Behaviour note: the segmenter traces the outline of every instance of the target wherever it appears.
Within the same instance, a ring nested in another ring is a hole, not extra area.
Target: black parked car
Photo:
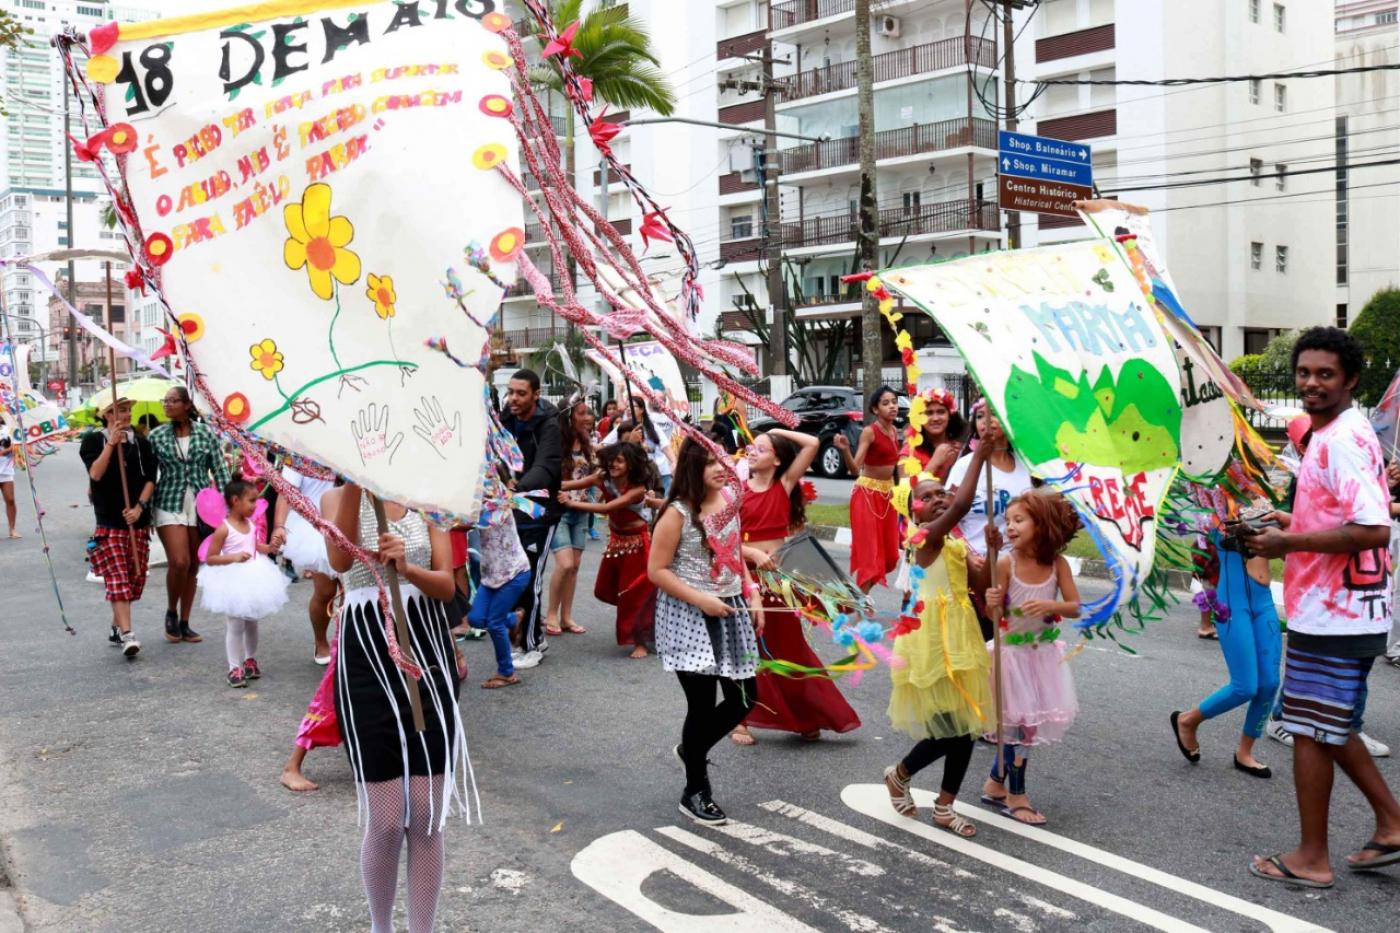
[[[820,438],[821,446],[813,468],[825,478],[839,478],[847,475],[841,451],[831,443],[838,432],[844,433],[849,441],[852,454],[857,450],[860,433],[865,421],[865,399],[852,388],[837,386],[809,386],[798,390],[782,402],[781,406],[796,414],[800,420],[795,430]],[[770,418],[760,415],[750,422],[750,429],[755,433],[782,425]],[[901,393],[899,397],[900,414],[896,422],[901,429],[907,421],[908,401]]]

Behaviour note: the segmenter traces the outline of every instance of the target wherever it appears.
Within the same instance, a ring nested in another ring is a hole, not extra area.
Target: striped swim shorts
[[[1367,697],[1367,679],[1375,657],[1336,657],[1314,651],[1305,651],[1291,645],[1286,649],[1283,684],[1274,717],[1287,732],[1330,745],[1345,745],[1351,733],[1361,731]]]

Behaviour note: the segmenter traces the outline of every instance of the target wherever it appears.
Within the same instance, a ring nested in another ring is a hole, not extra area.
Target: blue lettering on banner
[[[1058,353],[1065,349],[1095,355],[1105,355],[1122,352],[1140,352],[1157,346],[1157,338],[1143,316],[1140,305],[1132,301],[1122,310],[1100,305],[1088,305],[1082,302],[1072,301],[1059,306],[1043,303],[1038,307],[1020,305],[1021,314],[1035,327],[1052,352]]]

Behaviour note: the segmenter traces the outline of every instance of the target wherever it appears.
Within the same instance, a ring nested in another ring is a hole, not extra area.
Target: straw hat
[[[115,388],[99,392],[95,398],[95,407],[99,418],[104,418],[113,406],[121,402],[131,402],[128,398],[121,394]]]

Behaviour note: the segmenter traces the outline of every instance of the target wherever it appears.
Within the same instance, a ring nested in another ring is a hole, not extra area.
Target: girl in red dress
[[[850,569],[858,586],[867,594],[876,584],[885,585],[887,575],[897,567],[900,554],[898,516],[891,502],[894,475],[900,447],[899,435],[894,423],[898,413],[897,395],[893,389],[882,385],[872,393],[866,410],[876,419],[862,430],[854,459],[850,454],[848,441],[844,434],[837,434],[833,442],[842,452],[848,471],[858,475],[850,500],[850,523],[852,538]]]
[[[800,484],[820,448],[816,437],[785,430],[772,430],[757,436],[747,450],[750,467],[740,514],[743,556],[753,570],[774,569],[772,554],[784,543],[790,532],[805,524],[805,503]],[[818,740],[822,729],[843,733],[859,727],[860,719],[830,679],[824,676],[788,677],[760,670],[757,676],[757,704],[744,722],[730,734],[735,744],[752,745],[756,741],[745,726],[794,732],[809,740]],[[805,639],[800,617],[766,586],[761,589],[766,627],[759,642],[760,657],[815,668],[824,666]]]
[[[595,598],[617,608],[616,628],[618,646],[632,646],[631,659],[640,659],[649,655],[651,615],[646,610],[656,590],[647,573],[650,537],[646,515],[647,505],[660,506],[660,500],[648,495],[656,479],[655,472],[644,450],[636,444],[623,442],[605,448],[599,452],[599,462],[605,472],[597,474],[604,499],[601,503],[570,499],[562,492],[559,498],[566,508],[607,515],[609,519],[609,538],[595,581]]]
[[[965,423],[957,411],[952,393],[944,389],[930,389],[922,394],[927,418],[919,445],[912,448],[912,454],[919,462],[920,470],[905,473],[912,483],[919,473],[927,473],[942,481],[946,481],[950,469],[957,459],[961,450]]]

